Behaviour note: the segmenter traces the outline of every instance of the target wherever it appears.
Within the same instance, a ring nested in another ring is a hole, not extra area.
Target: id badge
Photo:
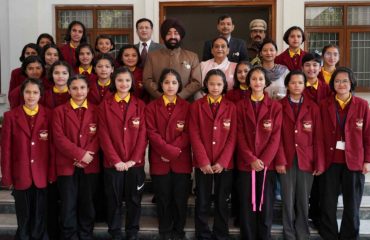
[[[336,149],[341,150],[345,150],[345,142],[343,141],[337,141],[336,144]]]

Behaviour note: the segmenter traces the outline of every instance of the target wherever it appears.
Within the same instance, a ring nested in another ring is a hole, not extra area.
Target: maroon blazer
[[[21,94],[21,86],[18,86],[12,90],[9,94],[8,98],[10,107],[10,109],[13,109],[19,106],[24,105],[24,99],[22,95]]]
[[[134,90],[134,95],[145,102],[145,103],[149,103],[150,99],[149,93],[145,90],[143,83],[143,72],[142,68],[136,67],[134,71],[132,73],[134,77],[134,86],[135,92]]]
[[[105,93],[103,97],[100,95],[98,82],[96,77],[95,80],[91,81],[89,85],[89,89],[88,98],[87,96],[88,101],[96,105],[98,105],[103,101],[106,99],[110,98],[113,94],[110,91],[108,86]]]
[[[36,118],[34,127],[31,133],[27,118],[21,105],[20,106],[4,114],[4,120],[2,128],[1,143],[1,161],[2,183],[5,186],[13,185],[16,190],[24,190],[29,188],[33,184],[38,188],[46,188],[48,180],[53,181],[52,177],[49,173],[50,156],[49,155],[50,140],[49,127],[51,113],[47,109],[40,105],[38,114]]]
[[[301,171],[312,172],[316,170],[323,172],[325,169],[325,164],[323,142],[322,126],[319,107],[312,101],[308,98],[305,97],[300,107],[300,110],[296,121],[294,113],[289,101],[288,97],[285,97],[279,101],[281,103],[283,111],[283,118],[281,132],[281,139],[278,153],[275,159],[275,165],[285,165],[287,169],[292,167],[295,154],[297,154],[298,160],[298,166]]]
[[[97,76],[94,71],[93,69],[92,72],[89,74],[85,74],[87,75],[81,74],[85,76],[86,76],[86,77],[90,84],[91,84],[96,81],[97,81]],[[79,71],[79,67],[74,67],[74,73],[76,74],[80,74]]]
[[[101,147],[104,153],[104,168],[114,168],[115,163],[126,162],[132,160],[136,162],[135,167],[144,166],[145,161],[144,157],[147,144],[145,117],[145,103],[132,95],[126,109],[126,114],[123,114],[119,104],[114,99],[114,94],[111,97],[104,100],[99,106],[98,119],[99,117],[99,138]]]
[[[238,116],[238,124],[237,155],[237,169],[243,171],[252,171],[251,163],[258,159],[262,160],[269,170],[274,170],[275,168],[273,161],[278,150],[280,142],[282,118],[282,108],[279,102],[273,100],[265,93],[263,101],[261,103],[258,118],[256,118],[251,99],[249,98],[238,102],[237,106]]]
[[[191,173],[192,167],[191,153],[188,129],[189,126],[188,115],[190,103],[177,96],[176,105],[170,117],[162,97],[151,102],[146,108],[146,124],[150,147],[149,153],[150,169],[150,173],[154,175],[162,175],[167,174],[171,171],[177,173]],[[161,156],[171,161],[169,162],[164,162],[161,158]]]
[[[70,92],[62,93],[54,93],[52,89],[48,89],[50,90],[45,91],[42,101],[42,104],[50,109],[53,109],[59,106],[60,105],[65,104],[71,97],[69,93]]]
[[[236,130],[237,118],[235,105],[230,101],[225,98],[222,99],[216,117],[213,116],[211,108],[206,95],[203,98],[199,99],[193,103],[190,108],[190,121],[189,123],[190,139],[193,152],[193,166],[199,168],[207,165],[208,164],[213,165],[218,163],[223,167],[227,169],[233,169],[233,160],[232,160],[236,142]]]
[[[364,162],[370,163],[370,121],[369,106],[366,100],[353,96],[350,103],[345,123],[345,159],[348,168],[353,171],[362,171]],[[338,127],[336,113],[336,104],[335,95],[322,101],[320,105],[321,115],[323,126],[326,168],[330,166],[333,160],[336,146],[336,128]]]
[[[235,104],[240,100],[245,98],[249,98],[250,96],[250,92],[249,90],[245,90],[245,94],[243,96],[243,91],[240,89],[231,89],[226,93],[225,97],[231,101]]]
[[[21,85],[26,78],[26,77],[23,73],[22,75],[22,70],[20,67],[13,70],[12,69],[9,88],[8,93],[8,97],[9,97],[12,90]]]
[[[69,42],[66,43],[61,45],[59,48],[63,56],[64,60],[65,61],[69,63],[72,68],[74,68],[76,65],[76,58],[75,54],[76,50],[75,48],[71,48]]]
[[[287,49],[275,58],[275,63],[278,64],[284,65],[290,70],[288,71],[297,70],[301,70],[302,68],[302,59],[306,53],[305,51],[301,49],[300,51],[300,55],[294,60],[290,57],[289,52],[289,48],[287,48]]]
[[[57,176],[68,176],[73,175],[75,168],[74,163],[77,162],[81,163],[81,159],[87,151],[91,151],[95,153],[93,161],[84,168],[84,173],[88,174],[91,173],[98,173],[100,170],[99,159],[98,155],[99,145],[97,131],[97,108],[95,105],[88,103],[88,107],[85,112],[82,123],[79,120],[76,113],[69,102],[64,103],[66,104],[61,105],[54,109],[53,114],[52,131],[53,129],[53,146],[55,149],[55,158],[54,158]],[[79,142],[81,146],[77,146]]]
[[[316,91],[316,94],[313,94],[310,89],[306,87],[303,93],[303,94],[305,98],[309,98],[314,102],[318,104],[323,100],[333,95],[333,93],[330,88],[324,81],[318,80],[318,87]]]

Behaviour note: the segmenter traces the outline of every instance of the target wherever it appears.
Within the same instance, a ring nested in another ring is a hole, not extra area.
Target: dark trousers
[[[107,213],[108,231],[113,238],[114,239],[122,239],[122,233],[121,229],[122,225],[122,203],[124,199],[127,207],[125,229],[127,239],[134,238],[137,236],[139,229],[139,224],[141,212],[141,201],[144,188],[145,176],[144,167],[133,167],[128,170],[129,171],[119,172],[112,168],[105,168],[104,182],[105,184],[105,190],[107,201]]]
[[[315,224],[319,224],[320,219],[321,215],[320,198],[320,180],[321,176],[314,176],[314,178],[311,190],[309,201],[309,217]]]
[[[61,231],[62,239],[74,240],[81,239],[93,239],[93,232],[95,216],[95,211],[93,201],[94,192],[96,188],[98,174],[85,174],[83,169],[79,168],[76,168],[74,174],[70,176],[58,176],[57,182],[59,189],[61,201],[61,223],[62,227]]]
[[[51,184],[48,184],[47,191],[47,229],[49,237],[49,239],[54,240],[58,240],[60,236],[60,224],[59,203],[60,199],[59,194],[57,182],[55,182]]]
[[[172,236],[181,237],[185,236],[184,227],[185,227],[187,210],[187,202],[191,187],[190,174],[183,174],[171,172],[165,175],[150,175],[153,183],[155,196],[156,198],[157,213],[159,224],[159,234],[162,236]]]
[[[352,171],[347,168],[346,164],[331,164],[328,170],[322,175],[320,185],[324,189],[320,199],[322,215],[319,232],[323,239],[327,240],[342,239],[359,239],[359,228],[360,224],[359,213],[360,206],[364,188],[365,177],[361,171]],[[338,197],[340,193],[342,189],[344,207],[340,229],[338,233],[337,216],[336,218]]]
[[[40,189],[32,185],[31,187],[25,190],[13,190],[12,195],[14,196],[17,221],[18,225],[15,238],[17,240],[45,240],[49,239],[46,229],[46,215],[47,197],[47,193],[46,188]]]
[[[238,176],[239,176],[238,183],[240,202],[240,229],[241,239],[260,240],[266,240],[271,239],[271,230],[273,218],[273,208],[275,196],[274,195],[274,188],[276,177],[276,171],[267,171],[266,175],[264,191],[264,201],[260,212],[259,211],[263,182],[264,171],[256,172],[256,197],[257,211],[253,212],[252,197],[252,172],[239,171]]]
[[[107,215],[106,210],[107,208],[105,199],[104,180],[104,171],[101,171],[99,174],[98,180],[94,197],[94,203],[96,215],[95,220],[97,222],[106,222],[106,217]],[[98,152],[99,159],[101,160],[100,163],[100,169],[104,169],[104,155],[101,149]]]
[[[228,226],[229,210],[227,199],[230,195],[232,184],[232,171],[225,170],[218,174],[203,174],[200,169],[196,168],[195,171],[196,188],[195,211],[195,223],[196,239],[229,239],[229,230]],[[212,189],[214,189],[214,216],[213,233],[210,231],[208,223],[209,212],[211,204]]]

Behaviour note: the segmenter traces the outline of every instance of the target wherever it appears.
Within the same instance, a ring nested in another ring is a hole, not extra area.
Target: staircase
[[[17,223],[15,213],[14,200],[9,190],[0,190],[0,240],[8,240],[13,239],[17,226]],[[153,194],[151,192],[151,183],[149,180],[145,187],[145,193],[142,202],[142,211],[140,235],[140,239],[155,239],[157,235],[157,230],[156,209],[155,205],[151,202]],[[370,239],[370,173],[366,177],[364,195],[362,201],[360,214],[361,222],[361,226],[360,233],[361,239]],[[283,239],[282,233],[281,216],[281,203],[277,202],[274,208],[274,224],[272,228],[272,233],[273,239]],[[194,215],[194,196],[190,196],[188,203],[188,215],[187,224],[185,228],[186,234],[189,239],[194,239],[195,232],[193,219]],[[107,232],[107,225],[103,223],[96,223],[94,231],[94,235],[97,240],[102,240],[109,239],[109,236]],[[234,227],[230,219],[230,234],[233,239],[239,239],[239,229]],[[342,215],[343,206],[341,197],[338,204],[338,223]],[[317,229],[311,229],[311,239],[320,239]]]

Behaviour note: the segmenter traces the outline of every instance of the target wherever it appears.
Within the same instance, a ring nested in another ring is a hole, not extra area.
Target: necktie
[[[122,100],[118,102],[118,103],[120,107],[122,112],[124,112],[126,108],[127,103],[125,102],[127,101]]]
[[[175,107],[175,104],[173,103],[168,103],[166,107],[169,115],[171,115],[172,114]]]
[[[211,104],[211,108],[214,118],[216,115],[218,110],[219,104],[218,102],[215,102]]]
[[[143,47],[140,57],[141,57],[141,63],[143,66],[145,62],[147,57],[148,52],[147,47],[147,43],[143,42],[145,43],[142,43]]]
[[[88,76],[89,75],[88,71],[84,71],[83,70],[82,75]]]

